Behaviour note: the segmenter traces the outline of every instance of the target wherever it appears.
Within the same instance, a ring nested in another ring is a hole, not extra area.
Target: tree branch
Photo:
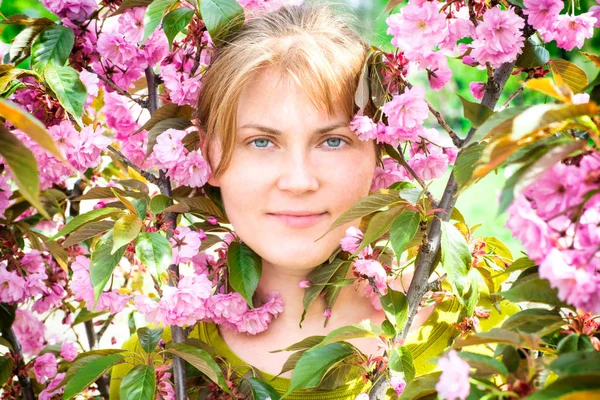
[[[456,147],[460,147],[462,140],[452,129],[445,120],[441,113],[436,110],[428,103],[427,102],[429,110],[436,118],[438,122],[447,132],[452,140],[452,141]]]
[[[456,203],[458,185],[452,171],[446,186],[438,207],[444,210],[436,213],[429,230],[427,243],[422,244],[417,257],[418,261],[415,266],[415,272],[406,295],[409,306],[409,310],[407,322],[400,336],[405,340],[413,322],[421,300],[429,288],[428,280],[435,267],[434,263],[437,254],[440,250],[441,238],[441,221],[448,221]],[[489,80],[482,100],[482,104],[493,110],[506,83],[514,67],[514,62],[502,64],[495,72],[493,77]],[[380,379],[371,390],[369,397],[373,400],[383,400],[390,383],[387,379]],[[459,155],[465,148],[477,129],[472,128],[465,139],[461,143]]]
[[[142,169],[132,162],[124,155],[118,150],[111,145],[106,148],[115,154],[119,159],[122,162],[133,169],[141,175],[148,181],[156,185],[158,184],[158,178],[151,173],[147,171]]]
[[[184,360],[177,356],[173,356],[173,381],[175,389],[175,396],[176,400],[185,400],[188,398],[187,394],[186,375],[185,364]],[[147,107],[151,115],[157,110],[158,106],[157,80],[152,67],[147,67],[145,73],[148,86],[148,102]],[[172,197],[171,183],[164,170],[160,170],[157,184],[162,194],[167,195],[170,199],[170,204],[173,204]],[[171,326],[172,340],[175,343],[185,343],[186,335],[182,327],[175,326]],[[175,213],[167,212],[165,216],[167,227],[167,237],[172,236],[172,230],[176,228],[177,217]],[[173,264],[168,267],[171,272],[169,281],[169,285],[176,286],[179,278],[179,269],[177,264]]]
[[[11,344],[13,348],[12,352],[15,360],[14,370],[19,382],[21,389],[23,400],[33,400],[35,399],[30,378],[24,372],[25,363],[20,344],[17,339],[12,328],[7,329],[9,330],[3,331],[3,335]]]

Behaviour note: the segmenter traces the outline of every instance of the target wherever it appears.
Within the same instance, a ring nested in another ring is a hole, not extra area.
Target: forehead
[[[291,77],[285,75],[272,68],[255,72],[241,94],[238,102],[237,113],[237,122],[238,128],[250,123],[254,124],[259,123],[272,124],[280,126],[288,126],[292,128],[302,125],[320,125],[333,122],[349,122],[350,118],[345,112],[339,101],[332,102],[332,114],[327,111],[327,104],[322,104],[323,100],[319,98],[319,93],[314,93],[315,88],[307,87],[302,87]]]

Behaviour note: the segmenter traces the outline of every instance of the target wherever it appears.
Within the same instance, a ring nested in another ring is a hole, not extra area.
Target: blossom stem
[[[440,126],[442,126],[446,131],[449,135],[452,140],[452,141],[456,147],[459,147],[462,141],[458,136],[452,129],[445,120],[444,118],[439,111],[436,110],[427,102],[428,107],[430,112],[435,116]]]

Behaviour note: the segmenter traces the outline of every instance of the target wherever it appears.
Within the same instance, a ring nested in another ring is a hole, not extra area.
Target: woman
[[[354,96],[368,49],[366,42],[350,28],[348,22],[325,5],[310,4],[283,8],[251,18],[218,52],[217,57],[203,77],[197,113],[202,128],[201,139],[203,153],[210,162],[213,174],[208,184],[219,188],[227,216],[239,238],[262,258],[262,274],[255,296],[256,305],[266,301],[268,292],[278,291],[284,302],[283,312],[273,320],[267,330],[256,335],[239,334],[213,324],[201,323],[198,332],[200,339],[212,346],[235,367],[248,364],[262,371],[267,382],[283,393],[289,385],[290,370],[274,380],[291,353],[287,352],[270,353],[313,335],[325,335],[338,327],[355,324],[367,319],[380,326],[385,317],[383,312],[376,310],[357,284],[342,287],[328,324],[324,327],[324,300],[319,299],[308,309],[300,329],[299,323],[303,312],[304,289],[299,285],[315,267],[327,260],[338,247],[348,227],[359,225],[360,219],[338,227],[317,241],[337,218],[358,200],[368,195],[381,149],[375,142],[360,141],[348,126],[356,110]],[[370,387],[358,374],[339,388],[325,393],[296,392],[289,399],[352,399]],[[383,352],[378,339],[358,339],[349,341],[367,355],[379,355]]]

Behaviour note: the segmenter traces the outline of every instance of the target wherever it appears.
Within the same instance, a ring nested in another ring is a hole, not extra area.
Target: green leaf
[[[530,276],[518,283],[519,284],[515,284],[507,291],[499,292],[500,295],[513,302],[529,302],[544,303],[552,306],[567,307],[569,306],[557,298],[558,290],[551,288],[549,283],[547,280],[534,276]]]
[[[466,352],[459,352],[458,355],[464,360],[468,362],[471,367],[477,370],[478,374],[485,375],[500,375],[504,376],[508,375],[508,371],[505,365],[500,361],[492,357],[486,355],[474,353]]]
[[[122,361],[124,357],[122,354],[116,353],[94,359],[79,369],[66,384],[63,396],[67,400],[83,391],[86,388],[93,383],[110,368]]]
[[[134,135],[144,130],[150,131],[161,122],[171,119],[177,120],[172,123],[185,123],[187,124],[186,128],[192,125],[191,121],[194,111],[192,107],[188,105],[180,106],[174,103],[167,103],[160,107],[155,111],[147,122],[134,133]],[[169,128],[182,129],[186,129],[175,126],[169,126],[161,131],[161,132]],[[179,119],[184,119],[187,121],[179,121]],[[149,145],[151,141],[151,139],[149,135]],[[156,143],[156,137],[154,137],[154,143]],[[150,144],[148,148],[151,148]]]
[[[95,298],[95,302],[97,302],[106,285],[111,278],[114,269],[121,259],[126,249],[122,247],[114,253],[112,253],[113,243],[113,233],[111,230],[101,238],[94,248],[94,250],[91,255],[90,269],[90,277],[91,283],[94,289]],[[87,308],[91,308],[89,304]]]
[[[39,33],[32,44],[31,53],[31,64],[34,70],[40,73],[49,65],[63,66],[67,61],[73,47],[75,38],[73,30],[63,25],[51,25],[46,29]]]
[[[354,353],[354,349],[349,344],[336,342],[320,347],[308,350],[305,352],[297,363],[293,371],[289,388],[285,395],[299,389],[310,388],[318,386],[328,370],[336,364]]]
[[[114,227],[114,221],[111,220],[107,221],[98,221],[90,223],[85,224],[79,228],[74,232],[62,243],[62,247],[66,248],[79,243],[86,240],[103,234]]]
[[[137,329],[137,334],[142,348],[147,354],[151,354],[153,352],[162,336],[164,329],[160,328],[151,329],[147,327]]]
[[[15,318],[16,306],[14,305],[10,305],[6,303],[0,303],[0,330],[7,330],[11,327],[13,323]]]
[[[590,391],[600,391],[600,374],[586,373],[584,374],[563,376],[542,389],[529,395],[528,400],[557,400],[568,394],[572,394],[577,392]],[[599,394],[597,392],[591,396]],[[590,399],[595,397],[586,397]]]
[[[370,219],[368,226],[364,234],[364,237],[358,249],[354,252],[353,256],[355,256],[366,247],[376,241],[385,233],[389,231],[392,224],[395,220],[406,208],[398,205],[387,210],[378,212]]]
[[[31,151],[26,147],[8,130],[4,124],[0,124],[0,154],[11,170],[14,181],[19,189],[21,195],[45,217],[50,219],[41,202],[39,196],[39,179],[37,163]]]
[[[557,346],[557,353],[560,355],[573,352],[579,354],[581,352],[592,351],[596,351],[590,339],[587,335],[581,334],[571,334],[561,339]]]
[[[227,258],[229,270],[229,282],[233,289],[244,297],[251,308],[253,308],[252,299],[254,293],[258,285],[262,272],[262,258],[244,243],[240,243],[235,241],[230,244],[228,251]]]
[[[194,14],[194,10],[187,8],[178,8],[168,13],[165,17],[163,21],[163,28],[166,35],[168,39],[170,52],[172,50],[172,44],[175,37],[178,33],[188,26]]]
[[[150,208],[152,212],[152,213],[157,214],[162,213],[170,204],[170,198],[167,196],[162,194],[158,194],[151,199],[150,204]]]
[[[222,372],[219,366],[213,359],[210,354],[203,350],[189,345],[176,343],[169,343],[166,347],[167,351],[185,360],[198,370],[204,374],[213,382],[217,384],[220,388],[229,393],[229,390]]]
[[[364,320],[357,324],[341,327],[333,330],[317,345],[314,347],[321,347],[331,343],[350,340],[350,339],[374,337],[378,337],[382,332],[379,327],[373,324],[368,320]]]
[[[55,234],[53,238],[56,239],[68,234],[74,231],[83,225],[92,222],[96,222],[109,217],[123,212],[121,209],[107,207],[89,211],[86,213],[78,215],[71,219],[60,231]]]
[[[108,313],[108,311],[104,311],[98,312],[91,311],[86,308],[82,308],[75,318],[75,319],[72,325],[76,325],[84,322],[89,321],[97,317]]]
[[[538,308],[532,308],[523,310],[511,316],[503,323],[502,328],[528,333],[543,333],[542,336],[560,328],[564,323],[561,315],[557,311]]]
[[[582,92],[588,84],[588,78],[584,70],[569,61],[561,59],[550,60],[549,64],[553,73],[554,80],[559,86],[563,84],[569,87],[571,91],[576,94]]]
[[[578,351],[565,353],[561,355],[550,364],[550,369],[554,371],[560,376],[565,375],[588,373],[600,373],[600,352],[592,350],[586,351]]]
[[[56,95],[60,103],[73,117],[79,126],[83,127],[82,117],[84,113],[84,104],[87,97],[87,91],[86,87],[79,78],[79,74],[76,70],[69,66],[49,65],[44,69],[44,77],[48,85]]]
[[[244,14],[242,6],[235,0],[203,0],[200,4],[200,10],[202,18],[213,41],[221,39],[225,36],[232,30],[240,27],[243,22],[243,18]]]
[[[14,366],[13,359],[7,356],[0,356],[0,387],[4,386],[7,382],[12,373]]]
[[[464,111],[464,117],[471,122],[471,127],[477,128],[481,126],[490,116],[494,114],[493,110],[492,110],[486,106],[476,102],[472,102],[467,100],[463,97],[458,95],[462,103]]]
[[[141,220],[137,215],[131,214],[126,214],[118,220],[115,223],[113,231],[113,246],[111,254],[115,254],[120,249],[127,245],[137,237],[141,229],[143,224]]]
[[[521,54],[517,57],[516,66],[526,69],[539,67],[544,65],[550,60],[550,53],[544,47],[543,43],[538,39],[536,35],[531,35],[525,42]]]
[[[142,365],[137,365],[124,376],[120,386],[120,396],[122,399],[133,400],[153,400],[156,387],[156,384],[154,366]]]
[[[391,337],[395,336],[397,332],[396,331],[394,327],[391,323],[391,322],[386,319],[382,323],[381,328],[385,334],[386,335],[389,337]]]
[[[507,273],[509,274],[516,271],[525,270],[535,266],[536,264],[535,262],[531,260],[527,257],[521,257],[513,262],[502,274],[506,274]]]
[[[251,388],[254,400],[264,400],[269,397],[272,400],[280,400],[280,395],[274,388],[264,381],[253,377],[246,379]]]
[[[495,113],[486,120],[477,130],[469,142],[470,143],[478,142],[484,138],[495,128],[503,123],[512,119],[517,115],[526,110],[530,106],[518,106],[508,108],[500,112]]]
[[[271,353],[275,353],[283,351],[290,351],[305,350],[310,348],[316,346],[322,342],[325,336],[309,336],[299,342],[293,344],[283,349],[271,351]]]
[[[420,215],[413,211],[406,211],[398,216],[393,222],[390,229],[390,240],[392,248],[398,261],[401,256],[418,231],[420,226]]]
[[[517,347],[520,347],[522,343],[521,339],[518,333],[504,329],[494,328],[489,331],[471,334],[464,338],[460,337],[457,339],[453,346],[455,348],[491,343],[501,343],[513,345]]]
[[[441,372],[436,372],[434,373],[420,376],[408,383],[405,389],[399,398],[399,400],[416,400],[430,398],[426,396],[436,395],[436,391],[435,387],[439,379]]]
[[[135,199],[131,201],[136,210],[138,216],[140,217],[142,221],[146,218],[147,207],[148,203],[146,199]],[[138,182],[140,181],[135,181]]]
[[[226,217],[212,200],[206,197],[197,196],[197,197],[178,199],[179,203],[168,207],[163,212],[189,213],[199,214],[203,216],[213,216],[222,221],[227,221]]]
[[[144,33],[140,44],[143,44],[150,35],[158,28],[161,23],[164,14],[166,9],[173,4],[175,0],[153,0],[148,6],[144,18]]]
[[[464,305],[464,291],[467,285],[468,281],[467,275],[472,261],[471,253],[464,237],[461,233],[455,226],[448,222],[443,221],[441,225],[442,234],[441,241],[441,262],[448,276],[448,280],[452,287],[453,291],[458,297],[458,298]]]
[[[400,196],[399,192],[386,189],[382,189],[357,201],[350,209],[339,216],[322,236],[316,240],[319,240],[332,230],[349,222],[351,222],[380,210],[385,207],[398,203],[405,202]]]
[[[400,375],[406,382],[410,382],[414,379],[416,374],[416,370],[414,365],[412,353],[408,348],[404,346],[396,347],[391,349],[389,357],[389,366],[394,376],[395,375]]]
[[[387,320],[394,326],[397,332],[401,332],[407,322],[408,316],[408,302],[404,293],[392,289],[388,287],[387,293],[380,298],[381,305],[386,315]]]
[[[46,19],[46,24],[38,24],[27,26],[13,39],[10,47],[9,58],[10,62],[13,63],[23,60],[30,56],[31,52],[31,47],[38,34],[50,25],[54,25],[54,22]]]
[[[135,247],[136,255],[145,266],[157,276],[158,276],[164,272],[172,262],[172,249],[169,241],[158,232],[153,232],[149,233],[143,232],[138,235]]]
[[[453,173],[460,189],[465,187],[471,180],[476,163],[480,160],[486,145],[485,143],[479,143],[469,147],[460,153],[453,168]]]

